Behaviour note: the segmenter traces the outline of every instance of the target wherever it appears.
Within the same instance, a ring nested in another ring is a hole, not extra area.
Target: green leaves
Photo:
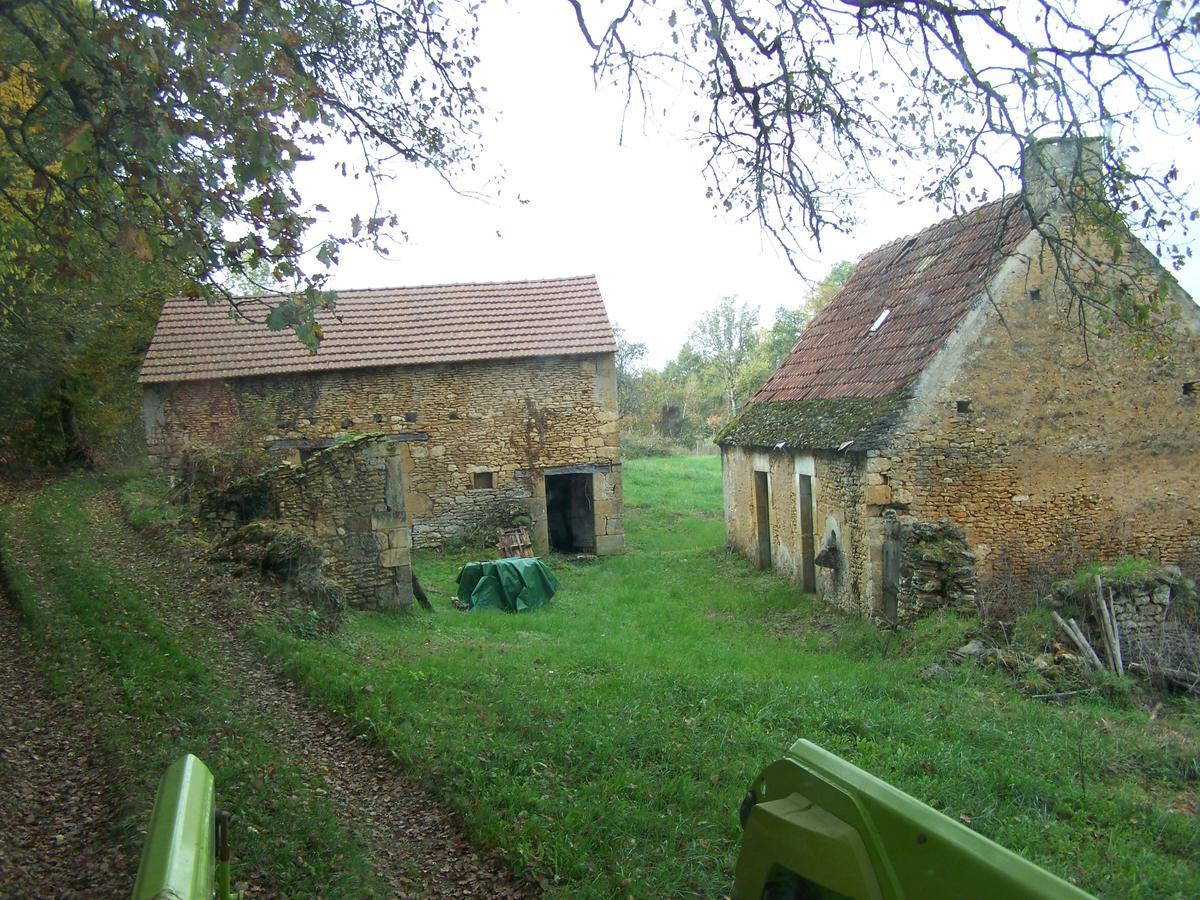
[[[316,288],[320,278],[305,251],[309,219],[292,179],[297,164],[332,134],[361,149],[368,178],[378,177],[377,156],[400,156],[442,169],[452,165],[472,141],[478,106],[469,80],[474,67],[474,9],[422,0],[354,6],[335,0],[287,0],[276,3],[105,0],[93,5],[71,0],[40,0],[6,7],[0,13],[0,101],[7,127],[0,138],[0,184],[32,186],[14,207],[12,194],[0,198],[0,245],[22,228],[32,227],[41,246],[59,248],[59,268],[119,271],[122,256],[141,262],[155,255],[170,269],[216,293],[226,271],[267,264],[266,271],[288,279],[281,290]],[[328,236],[314,256],[320,268],[337,264],[339,246],[379,234],[386,220],[355,217],[349,233]],[[16,293],[33,275],[4,269],[0,291]],[[119,252],[82,259],[82,244],[92,241]],[[319,340],[319,329],[297,322],[307,340]],[[78,243],[62,237],[87,233]]]

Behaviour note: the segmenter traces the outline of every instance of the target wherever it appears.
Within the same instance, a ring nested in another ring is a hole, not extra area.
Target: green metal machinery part
[[[215,792],[213,775],[201,760],[188,753],[171,765],[160,782],[132,895],[132,900],[208,900],[229,898],[228,815],[214,812]]]
[[[904,793],[806,740],[800,740],[757,778],[742,807],[744,834],[736,869],[734,895],[739,900],[797,900],[851,898],[866,900],[901,898],[975,898],[979,900],[1067,900],[1091,896]]]

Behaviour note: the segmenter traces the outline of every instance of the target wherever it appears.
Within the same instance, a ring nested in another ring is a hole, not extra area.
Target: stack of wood
[[[1057,612],[1053,613],[1055,621],[1076,646],[1086,663],[1097,670],[1109,669],[1119,675],[1125,675],[1125,667],[1122,655],[1118,622],[1115,614],[1111,591],[1106,591],[1101,578],[1098,574],[1095,579],[1096,587],[1094,596],[1095,613],[1100,626],[1103,647],[1107,660],[1107,666],[1103,663],[1074,618],[1065,621]]]

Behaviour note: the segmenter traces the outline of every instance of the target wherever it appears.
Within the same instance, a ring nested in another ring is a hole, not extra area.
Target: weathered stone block
[[[390,548],[381,552],[378,557],[380,565],[386,568],[394,568],[400,566],[409,566],[411,563],[411,554],[409,548]]]
[[[385,511],[373,512],[370,518],[370,526],[371,530],[382,531],[407,527],[407,519],[403,512]]]
[[[865,490],[866,504],[880,506],[891,504],[893,499],[891,486],[882,484],[868,484]]]
[[[618,555],[624,552],[624,541],[623,534],[596,535],[596,554],[599,556]]]
[[[621,505],[613,499],[596,499],[594,503],[595,512],[598,517],[603,516],[611,516],[620,514],[621,510]]]

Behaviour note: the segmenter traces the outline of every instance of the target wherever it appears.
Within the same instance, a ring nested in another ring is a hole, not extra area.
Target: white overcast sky
[[[648,364],[657,366],[674,357],[687,337],[690,324],[727,294],[760,308],[760,323],[769,325],[776,306],[798,306],[809,288],[755,222],[738,222],[715,211],[705,195],[704,152],[682,134],[644,124],[640,114],[629,117],[621,140],[623,98],[619,91],[593,86],[590,50],[583,44],[567,3],[484,4],[480,19],[478,76],[490,120],[484,124],[484,155],[475,171],[456,178],[456,187],[486,196],[486,200],[457,195],[434,172],[398,168],[396,179],[384,185],[384,209],[396,213],[410,238],[385,258],[364,250],[344,251],[331,286],[340,289],[478,281],[494,281],[596,274],[611,320],[649,348]],[[856,259],[875,247],[944,218],[949,212],[882,193],[862,199],[859,229],[851,236],[831,234],[801,267],[816,281],[841,259]],[[319,158],[299,180],[304,199],[330,206],[332,218],[343,223],[355,212],[369,213],[374,201],[329,171],[329,161]],[[1193,263],[1180,276],[1185,288],[1200,298],[1200,265]],[[669,89],[655,99],[670,106]],[[503,171],[503,183],[487,181]]]

